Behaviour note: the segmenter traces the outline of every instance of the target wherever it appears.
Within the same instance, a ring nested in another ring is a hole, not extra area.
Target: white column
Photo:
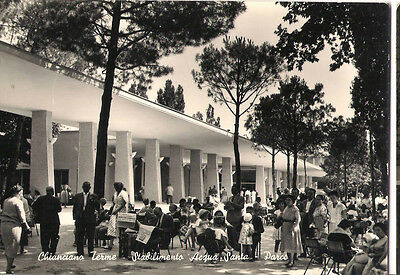
[[[93,189],[95,170],[95,151],[97,131],[97,127],[95,123],[89,122],[80,122],[79,125],[79,140],[78,163],[78,189],[80,193],[82,190],[82,183],[87,181],[91,183]]]
[[[190,196],[193,196],[199,199],[200,203],[204,201],[204,193],[202,169],[202,151],[200,150],[191,150],[190,159]]]
[[[209,196],[208,192],[209,188],[215,186],[218,192],[218,198],[220,193],[219,187],[218,170],[217,155],[215,154],[207,154],[207,159],[206,176],[205,193],[206,191]]]
[[[258,193],[258,195],[261,199],[261,203],[264,204],[266,203],[266,193],[265,180],[264,167],[262,166],[256,166],[256,190]]]
[[[183,166],[183,147],[176,145],[171,145],[170,148],[169,174],[169,182],[174,189],[173,202],[178,203],[180,199],[185,197],[184,175]]]
[[[155,139],[146,140],[145,165],[145,192],[146,196],[150,201],[154,200],[158,203],[162,202],[161,178],[160,159],[160,154],[159,141]]]
[[[45,188],[49,186],[54,187],[54,160],[53,156],[52,133],[52,113],[48,111],[32,111],[31,148],[30,175],[30,181],[31,187],[38,190],[41,194],[45,193]]]
[[[131,132],[125,131],[118,131],[116,134],[116,143],[115,166],[115,182],[122,182],[126,188],[128,193],[131,204],[134,204],[134,184],[133,163],[132,159],[133,155],[132,148],[132,136]]]
[[[231,191],[233,179],[232,174],[232,158],[228,157],[223,157],[222,160],[222,187],[225,187],[228,197],[231,197],[232,195]]]

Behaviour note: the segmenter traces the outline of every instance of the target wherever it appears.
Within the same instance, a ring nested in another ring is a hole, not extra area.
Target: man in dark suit
[[[162,234],[162,239],[160,244],[160,248],[163,249],[167,249],[169,244],[171,240],[171,236],[174,229],[174,225],[172,216],[167,214],[163,213],[161,208],[157,206],[154,210],[154,214],[158,217],[157,227],[161,229],[163,233]]]
[[[76,237],[77,251],[78,255],[84,255],[84,240],[85,234],[88,241],[88,253],[91,257],[93,253],[94,243],[94,237],[96,222],[96,216],[95,212],[100,208],[98,199],[97,195],[89,193],[91,186],[89,182],[84,182],[82,186],[83,193],[79,193],[74,197],[73,206],[73,218],[75,221]]]
[[[61,204],[58,198],[54,197],[54,191],[53,187],[46,187],[46,195],[40,196],[37,200],[33,202],[32,207],[36,217],[36,222],[40,222],[40,235],[42,250],[44,253],[48,252],[55,255],[57,246],[59,239],[59,235],[60,222],[58,212],[62,211]]]

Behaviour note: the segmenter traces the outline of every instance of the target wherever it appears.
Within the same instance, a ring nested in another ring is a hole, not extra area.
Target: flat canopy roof
[[[101,104],[102,88],[102,82],[57,65],[0,41],[0,109],[27,116],[31,116],[34,110],[47,110],[52,112],[53,120],[71,126],[77,127],[79,122],[98,122]],[[115,131],[132,131],[134,150],[143,153],[146,139],[159,139],[161,146],[161,155],[169,156],[169,145],[179,145],[187,149],[199,149],[206,153],[216,154],[220,157],[231,157],[234,162],[233,141],[233,134],[227,131],[211,125],[156,103],[128,93],[116,88],[112,101],[109,125],[110,135],[115,135]],[[239,145],[242,166],[260,166],[271,167],[271,157],[266,151],[256,151],[253,147],[253,142],[240,136]],[[325,174],[320,167],[307,162],[307,175],[320,177]],[[286,171],[286,156],[280,153],[276,157],[276,170]],[[302,160],[298,165],[299,176],[304,170]]]

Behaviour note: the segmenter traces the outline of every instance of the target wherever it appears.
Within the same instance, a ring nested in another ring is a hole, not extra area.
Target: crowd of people
[[[73,197],[73,218],[75,222],[75,244],[77,248],[77,256],[83,256],[86,243],[89,256],[93,255],[96,245],[111,250],[117,237],[120,247],[129,247],[129,251],[144,253],[150,252],[160,255],[161,250],[168,250],[173,238],[178,236],[182,246],[191,250],[204,247],[208,255],[212,256],[238,252],[242,260],[251,261],[260,259],[256,252],[260,250],[261,236],[264,231],[264,219],[272,220],[274,230],[271,237],[275,242],[274,250],[287,258],[286,267],[292,267],[298,258],[314,256],[316,263],[322,263],[322,256],[328,242],[341,242],[346,251],[347,264],[342,274],[361,274],[371,269],[384,265],[387,254],[387,207],[384,200],[379,200],[375,217],[372,213],[372,201],[366,194],[363,198],[350,198],[346,201],[341,199],[340,194],[335,190],[327,192],[306,187],[304,194],[296,188],[284,190],[275,202],[267,198],[267,207],[261,206],[261,199],[254,190],[248,192],[233,185],[231,190],[232,196],[228,197],[226,190],[222,189],[219,197],[215,187],[210,187],[205,203],[195,198],[181,198],[178,205],[173,203],[173,188],[167,187],[166,191],[170,210],[166,214],[154,201],[143,198],[144,208],[134,210],[126,190],[121,182],[114,182],[115,191],[110,209],[106,209],[107,200],[90,192],[91,184],[85,181],[82,185],[82,191]],[[24,196],[22,186],[16,185],[10,191],[9,197],[3,202],[1,220],[1,233],[7,260],[6,274],[13,274],[14,260],[18,253],[25,253],[29,233],[34,223],[40,223],[40,237],[42,252],[52,255],[56,253],[59,240],[60,221],[59,214],[64,204],[55,194],[53,187],[47,187],[45,196],[32,196],[28,191]],[[118,218],[123,213],[136,213],[136,222],[127,230],[118,226]],[[141,229],[151,230],[146,241],[138,240]],[[309,247],[306,242],[310,239],[319,240],[321,247]],[[64,198],[69,189],[63,187]]]
[[[368,270],[377,267],[384,268],[388,245],[387,236],[388,224],[387,207],[383,203],[383,199],[379,198],[381,202],[377,206],[376,216],[372,216],[372,200],[365,194],[363,198],[352,197],[345,201],[340,199],[340,194],[335,190],[327,192],[308,188],[301,194],[297,188],[290,190],[285,190],[274,203],[270,203],[273,214],[273,223],[275,228],[272,236],[275,241],[275,252],[287,253],[288,259],[286,266],[292,267],[298,257],[310,256],[314,254],[315,262],[322,264],[323,252],[329,252],[329,242],[340,242],[345,250],[347,264],[342,274],[369,274]],[[318,240],[320,247],[307,247],[308,239]]]

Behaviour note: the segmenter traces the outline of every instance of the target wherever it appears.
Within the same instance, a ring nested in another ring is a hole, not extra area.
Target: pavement
[[[265,226],[265,231],[262,235],[261,260],[253,262],[243,262],[239,260],[232,259],[215,264],[206,263],[200,260],[196,260],[192,263],[189,259],[194,256],[197,251],[186,250],[181,248],[177,236],[174,241],[174,249],[170,250],[172,255],[176,260],[161,262],[139,261],[132,261],[118,258],[118,243],[116,240],[113,250],[109,251],[101,248],[96,248],[95,250],[98,256],[109,259],[95,260],[87,256],[82,260],[78,260],[70,261],[66,260],[50,261],[39,261],[38,256],[41,251],[39,237],[35,229],[27,247],[28,253],[18,256],[15,260],[15,274],[100,274],[104,273],[117,274],[141,273],[152,274],[246,274],[278,274],[286,275],[303,274],[308,263],[309,259],[301,258],[296,262],[294,267],[290,268],[285,267],[285,260],[275,261],[266,258],[271,255],[274,255],[273,226]],[[61,225],[60,232],[60,239],[57,251],[57,255],[76,255],[76,249],[73,245],[74,233],[73,235],[74,228],[72,216],[72,206],[67,206],[60,214]],[[311,275],[321,273],[322,266],[312,264],[307,273]],[[0,258],[0,274],[4,274],[6,263],[5,255]],[[164,210],[168,209],[168,205],[160,205]],[[198,255],[204,255],[204,247]],[[162,251],[161,255],[167,255],[167,251]],[[140,204],[135,206],[140,209]],[[236,251],[233,255],[239,255]],[[87,253],[86,246],[85,253]]]

